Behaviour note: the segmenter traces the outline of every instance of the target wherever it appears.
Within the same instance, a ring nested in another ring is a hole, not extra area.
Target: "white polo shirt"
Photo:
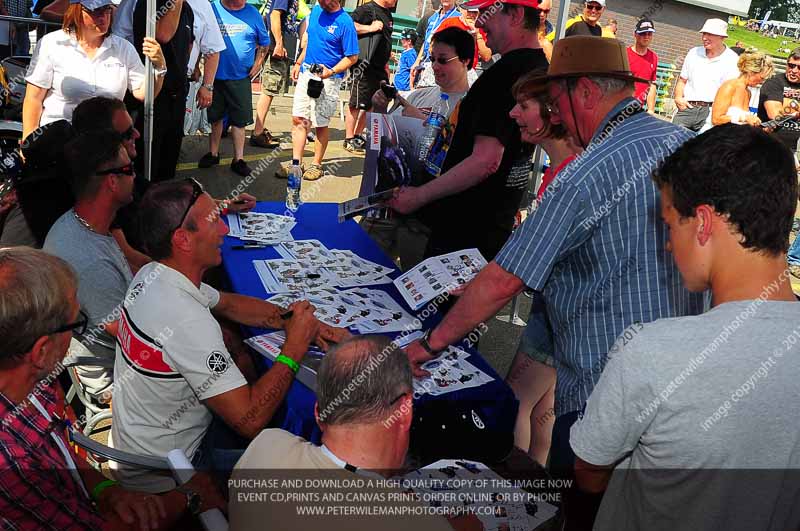
[[[225,50],[226,46],[214,13],[210,0],[186,0],[194,13],[193,31],[195,42],[191,50],[187,68],[187,74],[191,75],[200,54],[207,55]],[[122,0],[115,13],[112,28],[113,33],[131,42],[133,41],[133,14],[138,0]]]
[[[157,262],[152,262],[140,270],[134,278],[126,296],[117,337],[112,433],[108,443],[115,448],[138,455],[164,457],[173,449],[182,449],[191,461],[212,421],[212,413],[202,401],[246,385],[246,381],[226,349],[220,327],[210,310],[219,302],[219,293],[203,283],[199,289],[181,273]],[[171,477],[116,464],[110,465],[115,475],[126,487],[151,492],[162,492],[175,487]]]
[[[123,99],[127,90],[136,90],[143,84],[145,72],[143,64],[136,51],[130,43],[114,35],[108,35],[91,60],[74,38],[61,29],[44,36],[37,44],[26,77],[27,82],[49,91],[44,100],[40,125],[63,119],[71,120],[74,108],[81,102],[92,97],[101,96]]]
[[[737,65],[739,56],[729,48],[726,47],[724,52],[713,59],[709,59],[703,46],[691,48],[686,57],[681,70],[680,77],[687,80],[684,91],[684,98],[689,101],[700,101],[712,103],[720,87],[725,81],[739,77],[740,73]]]

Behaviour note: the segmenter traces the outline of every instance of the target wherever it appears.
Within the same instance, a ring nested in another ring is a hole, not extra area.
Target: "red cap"
[[[481,9],[486,8],[498,3],[503,4],[508,4],[525,6],[534,8],[538,8],[542,0],[469,0],[461,4],[461,7],[468,9]]]

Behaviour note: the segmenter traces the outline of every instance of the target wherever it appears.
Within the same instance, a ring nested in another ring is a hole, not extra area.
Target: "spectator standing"
[[[606,6],[606,0],[586,0],[584,6],[582,15],[570,21],[567,25],[565,33],[565,37],[578,36],[592,36],[601,37],[603,34],[603,28],[598,24]]]
[[[145,91],[143,58],[147,56],[153,61],[155,72],[155,94],[159,94],[165,79],[167,62],[158,41],[141,37],[142,54],[138,58],[135,48],[129,43],[110,33],[113,6],[110,0],[72,0],[64,15],[62,29],[48,34],[38,42],[26,76],[27,85],[23,109],[23,139],[41,125],[63,119],[71,120],[73,110],[83,100],[99,95],[122,99],[129,89],[136,100],[143,101]]]
[[[219,451],[214,438],[228,429],[249,440],[259,433],[279,407],[311,342],[324,347],[349,335],[344,330],[331,328],[317,321],[307,300],[292,306],[292,317],[282,318],[286,310],[255,298],[220,292],[201,282],[204,273],[221,262],[220,244],[228,230],[215,201],[192,179],[154,184],[148,190],[140,205],[140,220],[145,252],[154,260],[136,274],[127,293],[117,334],[127,339],[117,343],[115,375],[126,382],[114,391],[114,419],[110,441],[113,447],[139,455],[166,456],[173,448],[179,448],[198,465],[226,474],[241,454],[241,450]],[[287,338],[280,358],[268,372],[257,378],[250,359],[234,351],[235,360],[227,351],[216,315],[238,324],[272,328],[285,328]],[[151,492],[162,492],[175,486],[172,479],[114,462],[112,469],[125,484]],[[219,428],[211,430],[212,413],[220,418]]]
[[[609,19],[609,20],[607,25],[602,28],[602,37],[609,38],[617,38],[618,25],[617,20],[613,18]]]
[[[787,59],[787,66],[784,74],[774,76],[767,80],[761,88],[758,115],[762,121],[772,120],[792,110],[790,106],[793,102],[800,105],[800,47],[793,50]],[[790,150],[796,151],[800,137],[800,123],[794,119],[786,123],[774,133]]]
[[[670,249],[687,289],[698,292],[711,288],[712,309],[700,316],[661,320],[636,327],[631,340],[619,337],[581,418],[572,428],[570,442],[577,456],[576,477],[579,487],[591,493],[606,491],[593,529],[618,531],[648,529],[799,529],[800,516],[796,511],[800,490],[794,478],[800,468],[800,430],[795,420],[800,412],[794,398],[800,391],[800,367],[794,361],[800,352],[795,337],[800,310],[786,271],[786,251],[797,200],[797,175],[792,155],[781,143],[757,128],[722,125],[686,143],[657,170],[654,178],[661,191],[661,215],[669,229]]]
[[[11,22],[9,26],[10,51],[12,55],[21,56],[30,56],[30,47],[29,28],[27,23]],[[2,3],[5,6],[7,15],[17,17],[32,17],[31,9],[32,5],[31,0],[3,0]]]
[[[634,97],[638,99],[650,114],[654,115],[657,91],[656,83],[658,64],[658,56],[650,47],[652,43],[655,31],[654,22],[645,16],[637,21],[634,32],[634,45],[627,48],[627,53],[631,71],[636,77],[649,80],[649,83],[636,82]]]
[[[117,322],[112,316],[123,300],[133,276],[124,254],[111,232],[111,227],[119,208],[133,201],[134,170],[121,139],[110,130],[101,130],[79,135],[66,146],[66,157],[71,169],[74,193],[76,200],[75,205],[58,219],[50,230],[44,243],[43,250],[64,259],[76,272],[79,282],[78,301],[89,317],[89,333],[80,338],[89,351],[90,356],[113,363],[117,333]],[[97,403],[110,403],[113,381],[113,370],[99,366],[78,366],[81,381]]]
[[[292,126],[293,159],[302,161],[308,134],[311,127],[315,127],[316,137],[313,162],[302,174],[305,180],[318,180],[324,175],[322,162],[329,140],[329,121],[338,108],[340,86],[345,73],[358,59],[359,50],[357,33],[352,19],[342,8],[339,0],[321,0],[314,7],[309,17],[308,28],[302,39],[302,50],[292,70],[292,77],[297,83],[295,90],[292,111]],[[309,95],[309,81],[312,77],[311,65],[318,65],[322,71],[316,77],[322,80],[322,87],[316,99]],[[288,167],[284,165],[278,173],[280,177],[288,176]]]
[[[740,55],[746,51],[746,47],[743,41],[737,41],[734,47],[731,47],[731,50],[735,52],[738,55]]]
[[[774,69],[771,57],[759,52],[747,52],[738,57],[738,65],[741,75],[736,79],[727,81],[722,85],[716,95],[712,109],[712,125],[717,126],[725,123],[744,124],[759,126],[762,122],[755,114],[750,112],[749,105],[753,97],[751,90],[761,85],[764,81],[772,76]]]
[[[194,38],[194,14],[187,0],[156,0],[156,12],[160,14],[156,22],[156,39],[163,47],[167,70],[162,91],[153,101],[153,110],[154,114],[151,159],[151,181],[155,182],[174,178],[184,134],[183,129],[188,88],[187,67]],[[133,21],[132,29],[134,42],[139,42],[145,37],[147,2],[141,0],[136,2],[132,17]],[[143,108],[137,105],[129,106],[132,115],[136,116],[136,129],[144,132],[144,115]],[[135,166],[138,174],[144,175],[144,156],[135,159]],[[137,139],[136,148],[139,153],[144,153],[144,137]]]
[[[250,146],[268,148],[277,145],[276,140],[266,128],[266,120],[273,98],[281,94],[285,84],[289,78],[289,72],[292,59],[288,55],[284,42],[285,37],[290,35],[300,37],[302,23],[298,18],[298,0],[272,0],[268,13],[268,27],[270,35],[270,46],[267,60],[261,75],[262,92],[259,96],[257,103],[255,122],[250,139]]]
[[[569,428],[577,419],[602,372],[609,350],[617,337],[636,322],[649,322],[659,318],[695,314],[702,310],[702,297],[682,290],[675,265],[666,259],[667,231],[662,221],[652,213],[658,211],[658,191],[648,176],[660,161],[693,135],[644,112],[633,97],[635,77],[630,74],[624,45],[617,40],[588,37],[573,37],[557,41],[547,79],[553,104],[553,123],[562,123],[585,152],[560,172],[536,210],[517,229],[493,262],[479,273],[440,324],[407,350],[414,367],[428,360],[494,314],[526,287],[542,293],[553,330],[557,378],[550,466],[557,474],[572,475],[574,456],[569,445]]]
[[[379,336],[357,336],[331,349],[320,365],[318,379],[318,401],[315,409],[317,422],[322,430],[322,446],[316,446],[283,430],[273,429],[264,430],[250,445],[236,466],[231,497],[231,525],[235,530],[260,530],[266,520],[275,531],[312,528],[317,517],[303,517],[293,502],[249,503],[242,501],[259,489],[246,488],[247,484],[269,471],[270,477],[295,480],[299,475],[313,471],[315,478],[329,478],[340,483],[353,506],[360,506],[358,494],[362,489],[347,486],[358,479],[390,477],[402,470],[409,444],[413,407],[413,391],[411,371],[405,354],[386,338]],[[402,531],[413,529],[422,531],[483,528],[450,526],[444,518],[417,512],[424,507],[415,497],[403,497],[398,489],[378,486],[369,493],[385,500],[385,507],[399,509],[390,516],[367,515],[355,517],[340,514],[325,516],[325,529],[356,531]],[[363,374],[369,374],[354,396],[339,405],[338,398]],[[312,486],[309,491],[321,492]],[[323,500],[322,506],[330,506]]]
[[[433,34],[437,31],[441,23],[448,18],[459,17],[460,13],[454,0],[441,0],[441,4],[438,10],[431,14],[424,29],[424,38],[423,43],[416,60],[412,68],[411,87],[414,88],[425,86],[431,86],[435,84],[432,75],[429,53],[429,49]],[[419,69],[419,75],[415,74]],[[427,75],[424,74],[428,71]]]
[[[230,167],[233,172],[243,177],[249,175],[252,171],[244,160],[245,127],[253,122],[251,81],[260,71],[270,43],[268,34],[262,18],[257,9],[243,0],[221,0],[212,4],[221,31],[225,40],[226,48],[221,54],[214,84],[215,97],[208,111],[208,118],[212,125],[212,130],[209,137],[209,152],[202,157],[198,163],[199,168],[208,168],[220,162],[219,150],[223,129],[223,118],[227,115],[234,149],[234,154]]]
[[[0,462],[0,511],[4,524],[20,529],[69,529],[77,526],[93,529],[169,529],[183,516],[190,516],[187,506],[190,497],[199,502],[198,512],[226,506],[207,475],[198,472],[179,492],[174,490],[157,497],[123,489],[96,470],[70,448],[66,429],[65,398],[52,375],[64,369],[61,363],[67,351],[73,331],[85,331],[89,319],[80,310],[77,298],[77,279],[67,263],[52,255],[25,247],[0,249],[0,328],[3,332],[3,346],[0,358]]]
[[[201,86],[198,90],[194,104],[201,109],[206,109],[210,106],[213,99],[213,86],[220,59],[220,53],[227,48],[211,4],[208,0],[187,0],[194,14],[194,21],[193,28],[194,40],[187,67],[189,77],[194,81],[201,81],[201,74],[199,68],[201,57],[203,61],[202,80]],[[188,107],[193,102],[186,102]]]
[[[674,93],[675,104],[678,110],[673,119],[673,123],[697,132],[705,127],[710,115],[710,110],[717,92],[724,82],[740,76],[737,64],[739,56],[724,45],[724,40],[727,36],[727,22],[720,19],[708,19],[701,30],[703,46],[691,48],[684,60]]]
[[[351,71],[353,78],[347,114],[345,116],[345,130],[344,148],[351,152],[364,152],[366,145],[366,140],[361,134],[364,129],[366,120],[366,112],[370,110],[372,97],[382,84],[389,81],[389,60],[391,55],[393,23],[392,9],[396,6],[397,0],[374,0],[358,6],[351,14],[358,37],[359,51],[358,61]]]
[[[553,46],[551,40],[548,39],[548,34],[553,30],[552,25],[548,20],[548,16],[552,8],[552,0],[542,0],[539,5],[539,9],[541,16],[541,24],[539,30],[539,41],[545,55],[549,63],[552,57],[552,50]]]
[[[410,81],[411,69],[416,59],[417,53],[413,45],[417,36],[413,30],[408,29],[403,31],[400,41],[403,51],[400,56],[398,63],[398,67],[395,74],[393,82],[394,86],[401,92],[407,92],[411,90]]]
[[[432,230],[425,256],[433,256],[461,249],[475,247],[489,260],[494,257],[511,233],[515,217],[529,179],[532,149],[521,142],[519,128],[509,113],[516,103],[509,89],[520,76],[533,70],[546,70],[547,62],[537,40],[541,17],[537,8],[539,0],[508,0],[499,9],[487,0],[477,0],[470,5],[482,11],[475,26],[486,31],[489,48],[504,56],[477,79],[459,105],[457,118],[451,120],[455,130],[439,175],[421,186],[400,188],[389,204],[397,213],[406,214],[419,211],[419,219]],[[439,56],[439,62],[457,59]]]

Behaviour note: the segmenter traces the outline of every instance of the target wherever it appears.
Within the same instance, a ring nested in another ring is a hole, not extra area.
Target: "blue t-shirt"
[[[429,57],[429,47],[434,33],[436,32],[443,21],[449,18],[460,17],[460,13],[457,6],[455,6],[446,12],[441,12],[442,9],[433,13],[429,18],[425,36],[425,39],[422,50],[423,56],[423,61],[427,61]]]
[[[412,47],[401,54],[398,69],[394,78],[394,85],[398,90],[405,91],[410,90],[410,70],[416,60],[417,54],[416,50]]]
[[[342,9],[334,13],[327,12],[317,4],[313,8],[309,17],[308,28],[308,46],[301,72],[306,70],[311,64],[321,64],[330,69],[345,57],[359,54],[358,38],[352,18]],[[344,77],[343,72],[336,77]]]
[[[227,48],[221,52],[216,78],[222,80],[238,80],[248,77],[250,70],[254,64],[256,51],[259,46],[269,46],[270,42],[269,36],[262,17],[256,8],[251,5],[247,4],[242,9],[235,11],[228,10],[221,2],[215,1],[212,6]]]

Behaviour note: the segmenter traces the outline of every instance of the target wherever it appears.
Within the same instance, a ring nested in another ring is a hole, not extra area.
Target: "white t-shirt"
[[[700,101],[712,103],[720,87],[725,81],[739,77],[740,73],[737,65],[739,56],[727,46],[723,53],[712,59],[708,59],[704,47],[700,46],[691,49],[686,56],[681,70],[680,77],[687,80],[684,91],[684,97],[689,101]]]
[[[58,30],[43,37],[37,44],[26,77],[27,82],[49,91],[44,100],[40,126],[62,119],[71,120],[74,108],[81,102],[92,97],[101,96],[123,99],[127,90],[136,90],[143,84],[145,72],[144,66],[133,46],[128,42],[113,34],[106,37],[92,60],[88,57],[75,38],[62,30]]]
[[[200,53],[206,55],[224,51],[226,46],[209,0],[187,0],[194,14],[193,32],[195,40],[191,50],[186,73],[191,76]],[[122,0],[115,13],[112,28],[113,33],[131,42],[133,41],[133,14],[138,0]]]
[[[191,461],[212,421],[212,413],[202,401],[246,385],[246,381],[226,349],[220,327],[210,311],[219,301],[219,292],[203,283],[199,289],[180,272],[157,262],[152,262],[140,270],[133,280],[126,296],[123,313],[119,322],[115,363],[114,420],[109,444],[115,448],[138,455],[164,457],[173,449],[182,449]],[[111,468],[126,487],[151,492],[162,492],[175,487],[171,477],[112,463]]]

